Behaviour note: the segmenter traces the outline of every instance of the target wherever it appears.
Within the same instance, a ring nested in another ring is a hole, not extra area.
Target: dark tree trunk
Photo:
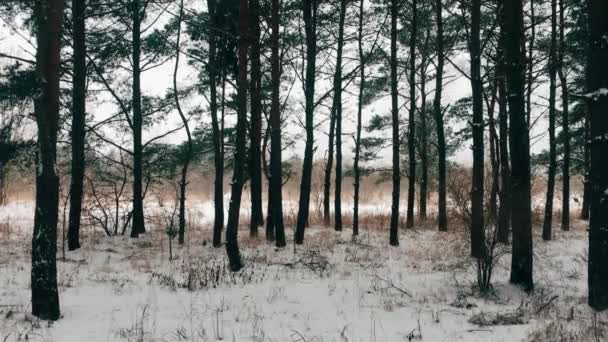
[[[70,204],[68,234],[68,249],[72,251],[80,248],[79,236],[83,196],[83,185],[85,166],[85,129],[86,111],[85,107],[86,93],[86,56],[85,33],[85,0],[72,0],[73,60],[73,81],[72,124],[71,136],[72,142],[71,178],[70,191]]]
[[[328,142],[327,159],[325,167],[324,176],[323,203],[323,220],[325,225],[328,226],[330,225],[331,217],[330,202],[331,198],[330,194],[331,192],[331,177],[333,169],[334,144],[335,134],[336,116],[336,112],[333,106],[330,115],[330,122],[328,138]]]
[[[300,190],[299,207],[295,236],[295,244],[302,244],[304,239],[304,233],[305,227],[308,223],[312,177],[314,146],[314,95],[316,71],[316,59],[317,51],[316,38],[317,0],[303,0],[303,15],[305,24],[306,46],[306,65],[305,88],[305,111],[306,141]]]
[[[506,80],[504,50],[506,36],[504,26],[504,4],[499,7],[499,22],[500,28],[498,49],[497,74],[498,99],[499,107],[499,145],[500,173],[501,183],[499,195],[500,207],[499,205],[498,230],[497,235],[498,241],[504,244],[508,244],[509,240],[511,216],[511,181],[509,157],[509,137],[507,99]]]
[[[50,0],[45,2],[37,1],[35,5],[36,36],[37,40],[36,67],[38,80],[45,80],[39,84],[42,88],[35,100],[35,113],[38,130],[38,142],[36,176],[36,206],[32,239],[32,259],[31,282],[32,315],[44,320],[57,320],[60,316],[60,308],[57,284],[56,254],[57,248],[57,230],[59,191],[59,177],[56,173],[56,150],[60,101],[60,66],[61,34],[64,4],[63,0]]]
[[[608,161],[606,157],[608,153],[608,67],[605,63],[608,59],[608,2],[601,0],[588,0],[589,21],[591,32],[588,81],[590,116],[590,153],[591,159],[589,179],[591,186],[589,246],[588,271],[589,299],[589,305],[596,310],[605,310],[608,306],[608,269],[605,263],[608,258]]]
[[[531,124],[532,100],[533,87],[534,85],[534,52],[536,36],[536,25],[535,0],[529,0],[530,8],[530,13],[531,23],[530,27],[531,31],[528,46],[527,80],[526,97],[526,118],[528,126],[532,125]]]
[[[484,131],[483,108],[483,86],[481,78],[481,49],[480,40],[481,0],[473,0],[471,20],[471,40],[470,44],[471,74],[471,80],[473,103],[473,118],[472,122],[473,146],[473,168],[471,198],[471,255],[476,258],[481,258],[485,256],[484,211]]]
[[[346,13],[347,0],[340,0],[340,7],[338,41],[336,65],[336,69],[334,77],[334,103],[336,122],[336,161],[335,184],[334,204],[335,230],[340,232],[342,228],[341,195],[342,185],[342,56],[344,41],[344,24]]]
[[[410,78],[409,82],[410,88],[410,102],[408,126],[408,162],[409,166],[408,175],[408,195],[406,227],[412,228],[414,224],[415,185],[416,179],[415,137],[416,131],[415,123],[416,101],[416,45],[418,25],[417,20],[417,14],[418,10],[417,5],[417,0],[412,0],[412,26],[411,30],[409,59],[410,63]]]
[[[490,201],[489,207],[490,211],[489,215],[492,223],[497,222],[498,214],[498,200],[500,177],[500,161],[498,156],[500,152],[499,149],[499,145],[496,128],[495,111],[495,107],[497,99],[496,86],[493,90],[492,98],[490,102],[488,110],[489,122],[488,126],[489,132],[490,155],[490,159],[492,178]]]
[[[569,118],[569,101],[567,77],[565,71],[564,60],[565,40],[564,1],[560,0],[559,4],[560,8],[560,37],[559,66],[558,73],[560,81],[562,94],[561,93],[562,103],[562,133],[564,141],[563,151],[562,182],[562,217],[561,226],[562,230],[567,231],[570,229],[570,145]]]
[[[142,98],[141,91],[141,71],[140,66],[141,44],[141,17],[140,0],[133,0],[131,4],[132,26],[132,71],[133,75],[132,94],[132,115],[133,147],[133,213],[131,237],[137,238],[140,234],[145,232],[145,225],[143,203],[143,154],[142,137],[143,121],[141,103]]]
[[[271,62],[272,91],[270,120],[271,132],[271,148],[270,185],[271,205],[269,209],[272,218],[266,223],[274,227],[273,231],[277,247],[286,247],[285,231],[283,219],[282,200],[282,166],[281,122],[280,99],[280,89],[281,63],[279,55],[280,13],[280,5],[279,0],[272,0],[272,5]]]
[[[444,125],[442,107],[443,73],[445,61],[444,40],[443,21],[442,17],[443,9],[442,0],[436,0],[435,14],[437,25],[437,48],[436,85],[433,105],[434,117],[437,131],[438,171],[438,227],[440,231],[447,231],[447,206],[446,183],[446,147]]]
[[[260,11],[259,0],[250,0],[250,5],[251,25],[250,29],[251,39],[251,79],[250,83],[251,95],[251,114],[250,137],[249,163],[250,179],[251,210],[250,231],[250,236],[255,237],[258,233],[258,227],[264,224],[262,205],[262,182],[260,154],[261,140],[261,113],[262,109],[261,98],[261,76],[260,53]]]
[[[216,68],[217,64],[216,26],[215,24],[216,20],[215,16],[216,0],[207,0],[208,10],[210,18],[210,22],[208,30],[209,40],[209,61],[207,70],[209,79],[210,91],[210,110],[212,125],[215,175],[214,184],[214,210],[215,208],[213,231],[213,246],[217,248],[222,245],[221,238],[224,222],[223,187],[224,160],[223,149],[223,134],[220,128],[218,117],[217,92],[217,77]]]
[[[589,144],[585,143],[584,146],[584,168],[583,191],[583,195],[581,212],[580,217],[583,220],[588,220],[590,212],[590,196],[591,192],[589,179],[590,161],[590,151]],[[585,112],[584,125],[584,136],[585,142],[589,141],[590,137],[589,112],[588,107]]]
[[[419,210],[419,216],[422,221],[427,220],[427,208],[428,186],[428,142],[427,121],[426,98],[426,81],[427,63],[424,57],[423,59],[421,69],[420,85],[421,91],[420,90],[421,103],[419,112],[420,118],[420,154],[421,174],[420,179]]]
[[[173,78],[174,98],[178,113],[186,131],[187,135],[187,148],[183,163],[181,179],[180,183],[179,212],[178,242],[181,246],[185,241],[186,218],[185,208],[187,184],[187,178],[189,166],[191,159],[193,146],[190,128],[189,127],[188,120],[184,114],[179,101],[179,96],[177,86],[177,76],[179,68],[180,56],[181,22],[182,24],[183,10],[183,0],[181,0],[178,21],[178,27],[176,45],[176,58]]]
[[[533,245],[531,223],[531,196],[529,131],[526,117],[524,92],[526,57],[525,53],[523,27],[523,5],[522,0],[501,0],[504,8],[505,48],[504,46],[509,105],[510,123],[510,146],[512,194],[512,225],[513,229],[512,262],[510,281],[515,284],[521,285],[527,290],[533,290]]]
[[[556,143],[555,132],[556,110],[556,85],[557,63],[557,7],[556,9],[557,0],[551,0],[551,37],[548,67],[550,83],[549,98],[549,162],[545,211],[543,226],[543,240],[552,240],[552,229],[553,207],[555,180],[555,176],[557,167]]]
[[[399,226],[400,177],[399,150],[400,141],[399,136],[399,110],[398,106],[397,57],[397,32],[398,0],[391,0],[391,46],[390,67],[391,89],[391,96],[392,108],[391,112],[392,120],[392,200],[391,214],[390,237],[390,246],[399,246],[399,238],[398,234]]]
[[[357,122],[355,140],[355,153],[353,169],[354,169],[354,179],[353,186],[354,190],[353,225],[353,236],[357,236],[359,233],[359,197],[361,172],[359,164],[360,160],[361,144],[362,118],[363,104],[363,100],[365,88],[365,58],[363,50],[363,25],[365,9],[364,8],[364,0],[360,0],[359,12],[358,41],[358,48],[360,64],[360,78],[357,113]]]
[[[228,220],[226,228],[226,249],[229,260],[230,269],[234,272],[239,271],[243,266],[238,245],[238,231],[240,211],[244,178],[244,170],[246,155],[247,88],[247,65],[249,17],[247,0],[240,0],[239,5],[239,25],[238,48],[238,68],[237,91],[237,103],[236,150],[234,160],[234,167],[228,216]]]

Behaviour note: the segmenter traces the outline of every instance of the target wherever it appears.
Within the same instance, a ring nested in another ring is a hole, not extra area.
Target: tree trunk
[[[72,126],[71,134],[72,146],[70,197],[69,223],[68,230],[68,249],[72,251],[80,248],[79,236],[83,196],[83,185],[85,166],[85,130],[86,110],[85,106],[86,96],[86,56],[85,33],[85,0],[72,0],[73,59]]]
[[[589,144],[585,143],[584,146],[584,168],[583,191],[583,195],[581,212],[580,217],[583,220],[588,220],[590,212],[590,196],[591,192],[589,179],[590,163],[590,151]],[[589,104],[587,108],[586,107],[584,122],[584,136],[585,142],[589,141],[590,137],[589,112]]]
[[[504,244],[508,244],[509,240],[511,216],[511,181],[509,157],[509,146],[508,109],[507,107],[508,103],[506,85],[506,75],[504,49],[506,36],[504,26],[504,2],[500,5],[499,12],[499,22],[500,28],[498,49],[497,54],[498,58],[497,65],[497,79],[499,112],[499,145],[500,173],[501,183],[499,195],[499,200],[500,204],[499,208],[498,229],[497,235],[498,241]]]
[[[41,82],[42,90],[35,99],[35,113],[38,130],[38,143],[36,171],[36,206],[32,239],[31,297],[32,301],[32,315],[44,320],[57,320],[60,316],[60,308],[57,284],[56,254],[57,248],[57,231],[59,192],[59,177],[56,173],[56,150],[60,102],[60,66],[61,34],[64,4],[63,0],[50,0],[45,2],[39,1],[35,3],[36,36],[37,40],[36,66],[37,76]]]
[[[178,27],[176,45],[176,58],[173,76],[174,98],[178,113],[186,131],[187,135],[187,148],[183,163],[181,179],[180,183],[179,214],[178,243],[183,246],[185,239],[185,230],[186,226],[185,209],[188,170],[192,155],[193,146],[190,128],[189,127],[188,120],[184,114],[179,101],[179,97],[177,85],[177,76],[179,68],[180,56],[181,22],[182,24],[183,10],[183,0],[181,0],[178,21]]]
[[[141,19],[140,0],[133,0],[131,9],[132,21],[132,71],[133,75],[132,94],[132,107],[133,155],[133,213],[131,237],[137,238],[140,234],[145,232],[145,225],[143,203],[143,154],[142,137],[143,121],[141,103],[142,98],[141,91],[141,72],[140,65],[141,43]]]
[[[305,226],[308,224],[313,162],[314,146],[314,97],[316,70],[316,57],[317,51],[316,38],[317,0],[303,0],[303,15],[305,24],[306,48],[305,105],[305,111],[306,141],[300,190],[299,207],[295,237],[295,244],[303,244]]]
[[[560,10],[560,36],[559,66],[558,73],[561,85],[562,111],[562,133],[564,141],[563,153],[562,180],[562,217],[561,226],[562,230],[566,231],[570,230],[570,143],[569,118],[569,101],[567,77],[565,71],[564,61],[565,39],[564,1],[560,0],[559,4]]]
[[[533,290],[533,247],[531,223],[531,200],[529,131],[526,117],[524,91],[526,58],[524,45],[523,20],[523,5],[522,0],[501,0],[504,7],[505,48],[506,71],[508,91],[510,122],[510,146],[512,194],[512,225],[513,229],[512,262],[510,281],[515,284],[521,285],[527,290]]]
[[[400,143],[399,134],[399,109],[398,105],[397,58],[397,28],[398,6],[398,0],[391,0],[391,46],[390,67],[391,89],[391,97],[392,109],[391,113],[392,119],[392,199],[391,215],[390,236],[390,246],[399,246],[399,238],[398,234],[399,224],[400,179],[400,164],[399,147]]]
[[[409,82],[410,86],[410,102],[408,128],[408,161],[409,165],[408,176],[408,196],[406,225],[408,228],[412,228],[414,224],[415,185],[416,179],[415,135],[416,133],[415,121],[416,103],[416,45],[418,24],[417,21],[417,14],[418,10],[417,5],[417,0],[412,0],[412,24],[410,42],[410,50],[409,54],[410,68],[410,78]]]
[[[272,93],[271,104],[271,150],[270,183],[272,198],[270,211],[272,216],[269,225],[274,226],[274,231],[275,242],[277,247],[285,247],[286,244],[282,205],[282,166],[281,123],[280,98],[280,87],[281,65],[279,54],[280,14],[280,5],[279,0],[272,0],[272,5],[271,62]]]
[[[476,258],[481,258],[485,256],[485,240],[484,205],[483,201],[484,197],[484,131],[483,108],[483,86],[481,78],[481,49],[480,40],[481,0],[474,0],[472,6],[470,55],[471,63],[471,80],[473,103],[473,118],[472,122],[473,146],[473,168],[471,198],[471,255]]]
[[[325,167],[324,176],[323,203],[323,220],[325,225],[328,226],[330,225],[331,217],[330,202],[331,182],[331,178],[333,167],[334,145],[336,118],[336,112],[334,106],[336,101],[333,101],[332,108],[330,114],[330,122],[328,138],[328,142],[327,159]]]
[[[493,90],[492,98],[490,102],[488,110],[489,122],[488,126],[489,132],[490,156],[492,179],[490,201],[489,209],[490,209],[489,217],[491,218],[491,222],[493,223],[497,222],[498,214],[498,200],[500,176],[499,177],[500,171],[499,169],[500,161],[498,156],[500,152],[499,149],[499,145],[496,128],[495,111],[495,107],[497,99],[497,95],[496,93],[497,87],[495,86]]]
[[[445,59],[444,43],[443,20],[442,16],[443,10],[442,0],[436,0],[435,14],[436,18],[437,26],[436,48],[437,52],[436,81],[435,95],[433,105],[434,117],[436,125],[437,134],[438,166],[438,227],[440,231],[447,231],[447,206],[446,183],[446,148],[444,124],[442,108],[443,74]]]
[[[591,32],[588,81],[590,116],[590,152],[591,160],[589,180],[591,184],[591,192],[588,269],[589,299],[589,305],[596,310],[603,310],[608,308],[608,269],[605,263],[608,258],[608,162],[605,158],[608,154],[608,67],[605,63],[608,59],[608,2],[601,0],[588,0],[589,20]]]
[[[426,93],[426,82],[427,62],[424,57],[421,63],[420,88],[421,106],[419,111],[420,119],[420,154],[421,170],[420,183],[419,206],[419,216],[421,221],[425,221],[427,217],[428,177],[428,137],[427,126]]]
[[[220,129],[218,117],[217,92],[217,77],[216,68],[217,64],[216,26],[215,24],[216,20],[215,16],[216,0],[207,0],[210,22],[208,30],[209,40],[209,59],[207,71],[208,72],[210,91],[210,110],[212,125],[215,175],[214,184],[214,210],[215,208],[213,231],[213,246],[217,248],[221,246],[221,237],[224,223],[223,185],[224,162],[222,140],[223,142],[223,135]]]
[[[246,142],[247,100],[247,65],[249,17],[247,0],[240,0],[239,13],[238,59],[237,100],[238,105],[237,114],[236,139],[236,148],[231,193],[231,197],[228,215],[228,222],[226,228],[226,249],[229,260],[230,268],[233,272],[239,271],[243,266],[238,245],[238,229],[242,194],[244,179],[244,170],[246,154]]]
[[[549,162],[545,211],[543,226],[543,240],[552,240],[552,234],[553,203],[554,197],[555,176],[557,165],[555,129],[556,113],[556,85],[557,63],[557,53],[556,48],[557,38],[557,11],[556,6],[557,0],[551,0],[551,37],[548,67],[550,83],[549,90]]]
[[[528,126],[532,125],[531,124],[532,100],[533,87],[534,85],[534,53],[536,33],[536,24],[535,4],[535,0],[530,0],[530,12],[531,24],[530,26],[531,30],[528,49],[527,77],[526,100],[526,118]]]
[[[360,0],[359,12],[358,41],[358,47],[360,66],[360,78],[357,113],[357,121],[355,141],[355,153],[353,169],[354,169],[354,179],[353,186],[354,190],[353,223],[353,236],[357,236],[359,233],[359,197],[361,172],[359,164],[360,160],[361,144],[362,119],[363,101],[365,86],[365,58],[363,50],[363,23],[365,10],[364,5],[364,0]]]
[[[250,5],[251,25],[250,29],[251,39],[251,79],[250,83],[251,95],[251,114],[250,137],[249,163],[250,179],[251,210],[250,231],[250,236],[255,237],[258,233],[258,227],[264,224],[262,205],[262,181],[260,156],[261,136],[261,114],[262,110],[261,97],[261,77],[260,54],[260,15],[259,0],[250,0]]]
[[[344,24],[346,13],[347,0],[340,0],[340,7],[338,41],[336,65],[336,69],[334,77],[334,105],[336,116],[336,161],[335,184],[334,205],[335,231],[342,231],[341,194],[342,184],[342,56],[344,41]]]

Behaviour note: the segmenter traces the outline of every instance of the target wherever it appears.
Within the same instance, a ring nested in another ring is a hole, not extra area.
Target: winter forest
[[[511,341],[608,341],[608,0],[1,0],[0,5],[0,341],[250,341],[254,342]]]

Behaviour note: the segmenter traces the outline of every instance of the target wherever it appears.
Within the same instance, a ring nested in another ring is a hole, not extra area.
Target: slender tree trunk
[[[342,56],[344,41],[344,23],[346,14],[347,0],[340,0],[340,10],[337,55],[336,64],[336,71],[334,77],[334,106],[336,115],[336,161],[335,184],[334,204],[335,230],[340,232],[342,228],[341,195],[342,185]]]
[[[218,117],[217,92],[217,75],[216,70],[217,64],[216,26],[215,24],[216,20],[215,16],[216,0],[207,0],[210,22],[208,30],[209,50],[209,59],[207,71],[208,72],[210,91],[210,110],[212,125],[215,175],[214,184],[214,210],[215,208],[213,231],[213,246],[217,248],[221,246],[221,237],[224,224],[223,185],[224,162],[223,151],[223,134],[220,128]]]
[[[584,168],[583,191],[583,195],[581,212],[580,217],[583,220],[588,220],[590,213],[590,200],[591,192],[589,179],[590,163],[590,151],[589,144],[585,143],[584,146]],[[590,137],[589,112],[589,107],[587,107],[585,112],[584,123],[584,136],[585,142],[589,141]]]
[[[410,102],[408,128],[408,161],[409,165],[408,176],[408,194],[407,213],[406,224],[407,228],[412,228],[414,224],[415,185],[416,179],[415,137],[416,131],[415,123],[416,103],[416,45],[418,25],[417,18],[418,11],[417,4],[417,0],[412,0],[412,24],[410,42],[410,52],[409,56],[410,68],[409,73],[410,71]]]
[[[181,26],[183,14],[183,0],[181,0],[178,21],[178,27],[176,45],[176,58],[173,77],[174,98],[178,113],[183,124],[187,135],[187,148],[183,163],[181,179],[180,183],[179,214],[178,243],[183,246],[185,240],[186,217],[185,208],[188,170],[192,155],[193,144],[190,130],[188,120],[184,114],[180,104],[177,83],[177,78],[179,67],[180,55]]]
[[[471,39],[470,48],[471,70],[471,80],[473,103],[473,118],[472,122],[473,142],[473,168],[471,198],[471,255],[476,258],[481,258],[485,256],[485,238],[484,205],[483,201],[484,197],[484,131],[483,108],[483,86],[481,78],[481,49],[480,40],[481,0],[473,0],[471,22]]]
[[[335,105],[335,101],[333,101],[332,108],[330,114],[330,122],[328,138],[328,142],[327,159],[325,167],[324,176],[323,203],[323,220],[325,225],[328,226],[330,225],[331,217],[330,202],[331,198],[330,194],[331,192],[331,179],[333,168],[334,144],[335,135],[336,117],[336,111],[333,105]]]
[[[419,206],[419,217],[424,222],[427,218],[428,176],[428,142],[427,121],[426,98],[426,81],[427,63],[424,57],[423,59],[420,78],[421,90],[420,92],[421,102],[419,113],[420,121],[420,152],[421,172],[420,183]]]
[[[434,117],[436,125],[437,135],[438,165],[438,227],[440,231],[447,231],[447,206],[446,183],[446,147],[444,125],[442,107],[443,73],[445,61],[444,40],[443,17],[442,19],[443,7],[442,0],[436,0],[435,13],[437,25],[436,49],[437,53],[436,82],[435,95],[433,105]]]
[[[564,1],[560,0],[559,4],[560,10],[560,41],[559,60],[558,62],[559,66],[558,71],[561,87],[562,109],[562,134],[564,141],[563,152],[562,183],[562,217],[561,226],[562,230],[567,231],[570,229],[570,149],[569,112],[569,101],[567,77],[565,71],[564,61],[565,39]]]
[[[531,31],[529,41],[528,52],[527,75],[526,102],[526,116],[528,127],[531,123],[532,101],[532,97],[534,82],[534,53],[536,33],[536,25],[535,0],[530,0]]]
[[[304,156],[303,167],[300,191],[299,206],[295,236],[295,244],[302,244],[304,239],[304,233],[305,227],[308,223],[312,177],[314,146],[314,95],[316,71],[316,56],[317,52],[316,37],[317,0],[303,0],[303,15],[305,24],[306,48],[305,105],[306,146]]]
[[[489,207],[490,211],[489,215],[492,223],[497,222],[498,214],[498,200],[500,176],[500,163],[498,155],[500,154],[499,145],[496,128],[495,111],[495,107],[497,99],[496,86],[493,90],[492,98],[488,110],[489,122],[488,126],[489,132],[490,156],[490,160],[492,177],[492,181]]]
[[[271,60],[272,93],[271,104],[271,150],[270,183],[272,198],[270,211],[272,215],[271,222],[274,229],[275,242],[277,247],[285,247],[286,245],[282,205],[282,167],[281,122],[280,99],[280,83],[281,69],[279,53],[280,15],[280,5],[279,0],[272,0],[272,7]]]
[[[497,74],[498,99],[499,107],[499,145],[500,173],[501,183],[499,195],[500,206],[499,207],[498,230],[497,235],[498,241],[504,244],[508,244],[509,240],[511,216],[511,179],[509,157],[509,149],[508,104],[506,84],[506,70],[504,52],[505,42],[506,36],[504,26],[504,1],[499,8],[499,22],[500,28],[498,49]]]
[[[400,177],[400,164],[399,147],[400,143],[399,134],[399,109],[398,105],[397,58],[397,32],[398,0],[391,0],[391,46],[390,67],[391,89],[391,95],[392,109],[391,113],[392,119],[392,199],[391,215],[390,236],[390,246],[399,246],[399,238],[398,234],[399,226]]]
[[[260,53],[260,11],[259,0],[250,0],[250,5],[251,25],[250,29],[251,37],[251,79],[250,83],[251,95],[251,115],[249,159],[251,206],[250,236],[255,237],[258,233],[258,226],[262,226],[264,223],[262,207],[262,186],[261,163],[260,158],[262,109],[261,98],[261,76]]]
[[[608,67],[605,63],[608,59],[608,2],[601,0],[588,0],[589,21],[591,32],[591,41],[588,78],[588,91],[594,95],[589,95],[590,117],[590,150],[591,160],[589,180],[591,184],[591,192],[588,269],[589,299],[589,305],[596,310],[605,310],[608,306],[608,269],[605,263],[608,258],[608,162],[606,158],[608,154]]]
[[[85,33],[85,0],[72,0],[73,60],[72,122],[72,129],[71,133],[72,145],[71,175],[70,194],[70,204],[68,234],[68,249],[72,251],[80,248],[79,236],[83,196],[83,185],[85,166],[85,130],[86,110],[85,106],[86,94],[86,56]]]
[[[145,232],[145,224],[143,204],[143,154],[142,137],[143,121],[141,103],[142,98],[141,91],[141,72],[140,65],[141,43],[141,17],[140,0],[133,0],[131,9],[132,21],[132,71],[133,75],[132,94],[132,106],[133,153],[133,213],[131,237],[137,238],[140,234]]]
[[[360,66],[360,78],[357,113],[357,121],[355,141],[355,153],[353,169],[354,169],[354,180],[353,185],[354,189],[353,226],[353,236],[357,236],[359,233],[359,198],[361,170],[359,165],[360,161],[361,143],[362,120],[363,102],[365,87],[365,58],[363,50],[363,26],[365,9],[364,6],[364,0],[360,0],[359,12],[358,41],[358,47]]]
[[[523,20],[523,5],[522,0],[502,0],[504,8],[505,47],[506,69],[510,118],[510,146],[512,194],[512,223],[513,229],[512,262],[510,281],[515,284],[521,285],[527,290],[532,290],[534,286],[533,279],[533,246],[531,220],[531,182],[529,132],[526,117],[524,91],[526,58],[524,45]]]
[[[238,107],[237,112],[236,143],[236,148],[231,193],[231,197],[228,215],[228,222],[226,228],[226,249],[229,259],[230,269],[235,272],[240,270],[243,266],[238,245],[238,229],[242,194],[244,179],[244,170],[246,154],[246,136],[247,106],[247,65],[249,17],[247,0],[240,0],[239,5],[239,25],[238,48],[238,61],[237,98]]]
[[[545,209],[545,213],[543,225],[543,240],[552,240],[552,228],[553,208],[555,177],[557,165],[555,129],[556,115],[556,84],[557,62],[557,7],[556,9],[557,0],[551,0],[551,32],[550,53],[548,67],[550,83],[549,108],[549,163]]]
[[[59,177],[56,173],[56,150],[60,101],[60,66],[61,34],[64,5],[63,0],[50,0],[48,1],[36,1],[34,9],[35,13],[37,46],[36,61],[36,69],[38,80],[44,80],[41,91],[35,99],[35,113],[38,130],[38,142],[36,176],[36,206],[32,239],[31,297],[32,303],[32,315],[44,320],[57,320],[60,316],[60,308],[57,284],[56,254],[57,248],[57,230],[59,195]]]

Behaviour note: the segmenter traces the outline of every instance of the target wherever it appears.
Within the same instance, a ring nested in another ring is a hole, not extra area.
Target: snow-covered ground
[[[595,314],[586,306],[586,271],[587,239],[585,222],[576,222],[571,232],[556,231],[554,242],[535,241],[535,292],[528,294],[508,283],[510,255],[505,255],[497,267],[494,279],[494,294],[481,297],[474,288],[476,267],[468,256],[468,244],[462,230],[440,233],[428,228],[400,231],[400,247],[388,246],[388,230],[365,232],[354,242],[348,229],[339,234],[328,228],[314,227],[306,230],[306,245],[278,250],[263,240],[250,239],[246,230],[240,232],[241,251],[247,266],[237,274],[228,272],[225,250],[202,244],[211,236],[206,223],[195,227],[186,246],[173,249],[175,259],[170,262],[167,237],[158,229],[137,240],[122,237],[108,238],[98,233],[84,233],[82,251],[68,252],[64,261],[58,253],[58,268],[62,319],[53,323],[37,321],[29,315],[29,245],[30,209],[16,205],[0,211],[0,341],[88,341],[277,341],[282,342],[327,341],[348,342],[420,341],[606,341],[607,314]]]

